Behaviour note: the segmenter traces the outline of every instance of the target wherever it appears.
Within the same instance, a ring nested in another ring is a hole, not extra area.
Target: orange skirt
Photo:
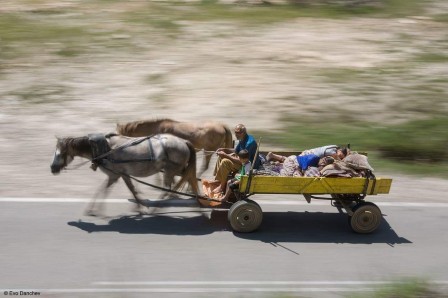
[[[205,198],[206,197],[216,200],[220,200],[224,197],[222,193],[213,193],[213,190],[219,186],[220,185],[219,181],[214,182],[206,179],[202,179],[202,187]],[[221,202],[202,200],[204,199],[199,199],[199,203],[203,206],[208,207],[214,207],[218,206],[222,204]]]

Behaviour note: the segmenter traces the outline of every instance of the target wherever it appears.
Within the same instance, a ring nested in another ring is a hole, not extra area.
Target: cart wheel
[[[359,233],[365,234],[370,233],[377,229],[381,223],[382,218],[382,214],[379,208],[374,204],[370,202],[362,202],[353,207],[352,212],[353,210],[353,215],[349,217],[349,223],[353,231]]]
[[[228,213],[228,219],[231,225],[233,230],[239,232],[251,232],[256,230],[260,225],[262,221],[263,214],[260,206],[255,202],[251,200],[241,200],[232,205]]]

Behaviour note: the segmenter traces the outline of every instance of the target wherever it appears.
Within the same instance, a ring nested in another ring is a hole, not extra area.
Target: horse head
[[[53,161],[51,165],[51,171],[54,175],[59,174],[62,169],[66,167],[69,163],[73,161],[74,157],[69,152],[67,143],[67,139],[65,139],[57,138],[56,151],[55,149],[54,157]]]

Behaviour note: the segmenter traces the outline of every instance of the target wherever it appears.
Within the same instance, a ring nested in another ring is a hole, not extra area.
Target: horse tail
[[[225,133],[226,133],[225,138],[224,148],[233,148],[233,142],[232,133],[228,126],[224,125]]]
[[[179,189],[185,182],[189,183],[192,189],[194,194],[198,194],[199,192],[196,174],[196,151],[194,147],[191,142],[187,141],[186,142],[186,143],[188,147],[190,155],[189,156],[188,164],[183,173],[182,176],[181,180],[177,183],[173,190],[175,190]]]

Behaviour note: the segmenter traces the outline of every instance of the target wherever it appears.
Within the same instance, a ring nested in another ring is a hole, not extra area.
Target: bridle
[[[59,151],[59,155],[62,156],[63,161],[61,167],[60,166],[60,171],[65,170],[72,170],[77,169],[89,162],[90,161],[85,161],[80,163],[80,164],[70,167],[68,167],[67,160],[69,156],[73,159],[74,159],[74,156],[70,155],[69,154],[67,148],[64,148],[64,150],[62,150],[62,146],[58,146],[57,148]],[[56,153],[55,151],[55,155],[56,157]]]

